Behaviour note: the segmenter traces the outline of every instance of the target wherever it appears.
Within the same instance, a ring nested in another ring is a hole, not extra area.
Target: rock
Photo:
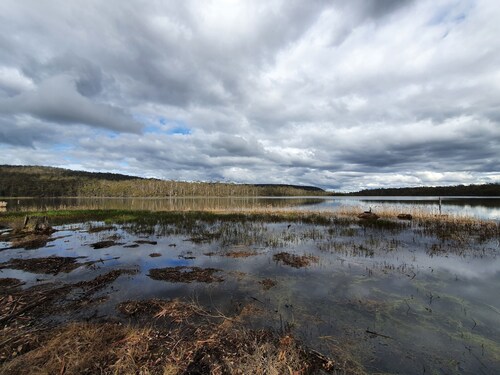
[[[397,216],[398,219],[403,220],[412,220],[412,215],[410,214],[404,214],[402,213]]]
[[[375,220],[379,219],[379,216],[372,212],[364,212],[356,216],[358,217],[358,218],[366,220]]]

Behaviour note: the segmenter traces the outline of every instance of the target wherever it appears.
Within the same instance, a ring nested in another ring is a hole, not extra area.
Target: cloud
[[[494,0],[397,1],[393,0],[336,2],[295,0],[249,1],[154,1],[148,2],[88,1],[85,7],[71,3],[4,0],[0,8],[0,163],[46,163],[92,170],[106,170],[172,179],[248,182],[304,183],[340,190],[407,185],[473,183],[499,181],[498,157],[500,145],[500,72],[499,8]],[[41,156],[34,160],[24,152],[28,146]]]
[[[33,82],[27,77],[23,75],[20,71],[15,68],[9,67],[0,67],[0,96],[2,92],[9,96],[21,93],[22,92],[34,88]]]
[[[0,100],[0,113],[7,115],[31,115],[40,119],[61,124],[82,124],[104,128],[116,131],[139,133],[143,126],[127,116],[124,111],[114,106],[94,102],[79,93],[76,89],[78,82],[73,82],[69,76],[54,76],[42,82],[36,89],[24,92],[11,98]]]

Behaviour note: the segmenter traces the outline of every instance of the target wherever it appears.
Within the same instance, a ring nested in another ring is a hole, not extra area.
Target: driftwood
[[[365,332],[373,336],[376,336],[385,338],[389,339],[393,339],[393,337],[392,337],[378,333],[374,331],[368,330],[368,328]]]
[[[48,220],[46,216],[40,217],[32,216],[34,217],[26,216],[24,220],[23,227],[23,231],[32,232],[39,234],[51,234],[56,231],[49,225]]]

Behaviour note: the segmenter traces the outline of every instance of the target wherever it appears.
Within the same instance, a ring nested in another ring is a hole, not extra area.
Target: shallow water
[[[439,203],[440,197],[347,197],[290,197],[282,198],[260,197],[201,197],[147,198],[45,198],[3,199],[8,202],[7,211],[14,211],[62,209],[67,208],[100,209],[124,209],[160,211],[165,210],[222,210],[283,209],[291,209],[325,211],[336,211],[348,208],[354,208],[362,211],[371,207],[374,211],[387,209],[405,212],[418,212],[436,214],[469,216],[481,219],[494,220],[500,221],[500,197],[441,197],[441,213]]]
[[[10,269],[0,270],[0,277],[16,277],[26,282],[27,286],[56,281],[64,283],[90,279],[114,269],[138,269],[137,275],[121,275],[111,286],[100,293],[110,298],[96,308],[99,316],[116,316],[115,305],[121,301],[155,298],[191,298],[227,314],[248,303],[258,306],[260,312],[249,317],[249,325],[291,331],[306,343],[324,354],[336,353],[338,347],[346,350],[371,373],[403,373],[407,374],[440,373],[495,374],[500,366],[500,300],[497,295],[500,282],[500,261],[498,257],[498,237],[485,240],[477,238],[439,238],[413,223],[401,223],[385,227],[373,227],[354,222],[322,226],[309,224],[253,222],[198,222],[194,228],[171,225],[140,226],[132,224],[116,225],[111,229],[91,234],[88,229],[105,223],[91,222],[63,226],[51,236],[59,238],[37,250],[12,249],[0,251],[0,263],[15,258],[35,258],[55,255],[68,257],[85,256],[81,261],[103,260],[91,266],[83,266],[71,272],[54,275],[36,274]],[[216,267],[224,281],[212,283],[182,283],[151,279],[148,275],[150,269],[177,266]],[[295,268],[274,260],[273,255],[280,252],[318,257],[307,267]],[[109,239],[111,235],[120,245],[95,250],[89,244]],[[235,252],[252,251],[258,255],[232,259],[225,254]],[[142,244],[135,248],[125,248],[139,240],[157,241],[156,245]],[[269,278],[277,283],[267,291],[259,282]],[[150,257],[150,253],[160,253],[159,257]],[[0,248],[9,244],[0,242]]]

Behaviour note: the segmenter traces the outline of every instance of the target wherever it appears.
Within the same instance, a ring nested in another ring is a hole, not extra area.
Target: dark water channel
[[[12,249],[0,251],[0,263],[13,258],[37,258],[50,256],[83,257],[80,261],[103,260],[90,266],[82,266],[70,272],[55,275],[37,274],[7,268],[0,270],[0,278],[13,277],[26,281],[25,287],[54,281],[64,283],[87,280],[114,269],[138,270],[136,274],[124,274],[100,294],[109,298],[97,307],[97,316],[115,316],[115,305],[122,301],[156,298],[177,298],[192,299],[228,314],[242,304],[253,303],[260,311],[247,319],[251,327],[270,327],[280,330],[290,330],[308,345],[322,353],[335,355],[340,349],[362,365],[370,373],[417,374],[496,374],[500,368],[500,266],[498,237],[483,238],[456,236],[444,237],[412,222],[370,226],[355,221],[320,225],[298,223],[242,222],[217,222],[212,223],[198,222],[195,227],[186,228],[181,225],[118,225],[92,234],[88,228],[106,225],[101,222],[79,223],[58,227],[59,231],[51,236],[59,238],[36,250]],[[190,283],[155,280],[148,276],[151,269],[178,266],[215,268],[224,281],[211,283],[194,282]],[[312,263],[303,267],[293,267],[275,259],[274,255],[283,252],[300,256],[308,256]],[[93,249],[89,244],[111,239],[119,244],[107,248]],[[266,290],[261,281],[271,279],[276,284]],[[227,254],[245,254],[250,256],[231,257]],[[8,242],[0,242],[0,248],[9,246]],[[157,244],[135,243],[147,240]]]

